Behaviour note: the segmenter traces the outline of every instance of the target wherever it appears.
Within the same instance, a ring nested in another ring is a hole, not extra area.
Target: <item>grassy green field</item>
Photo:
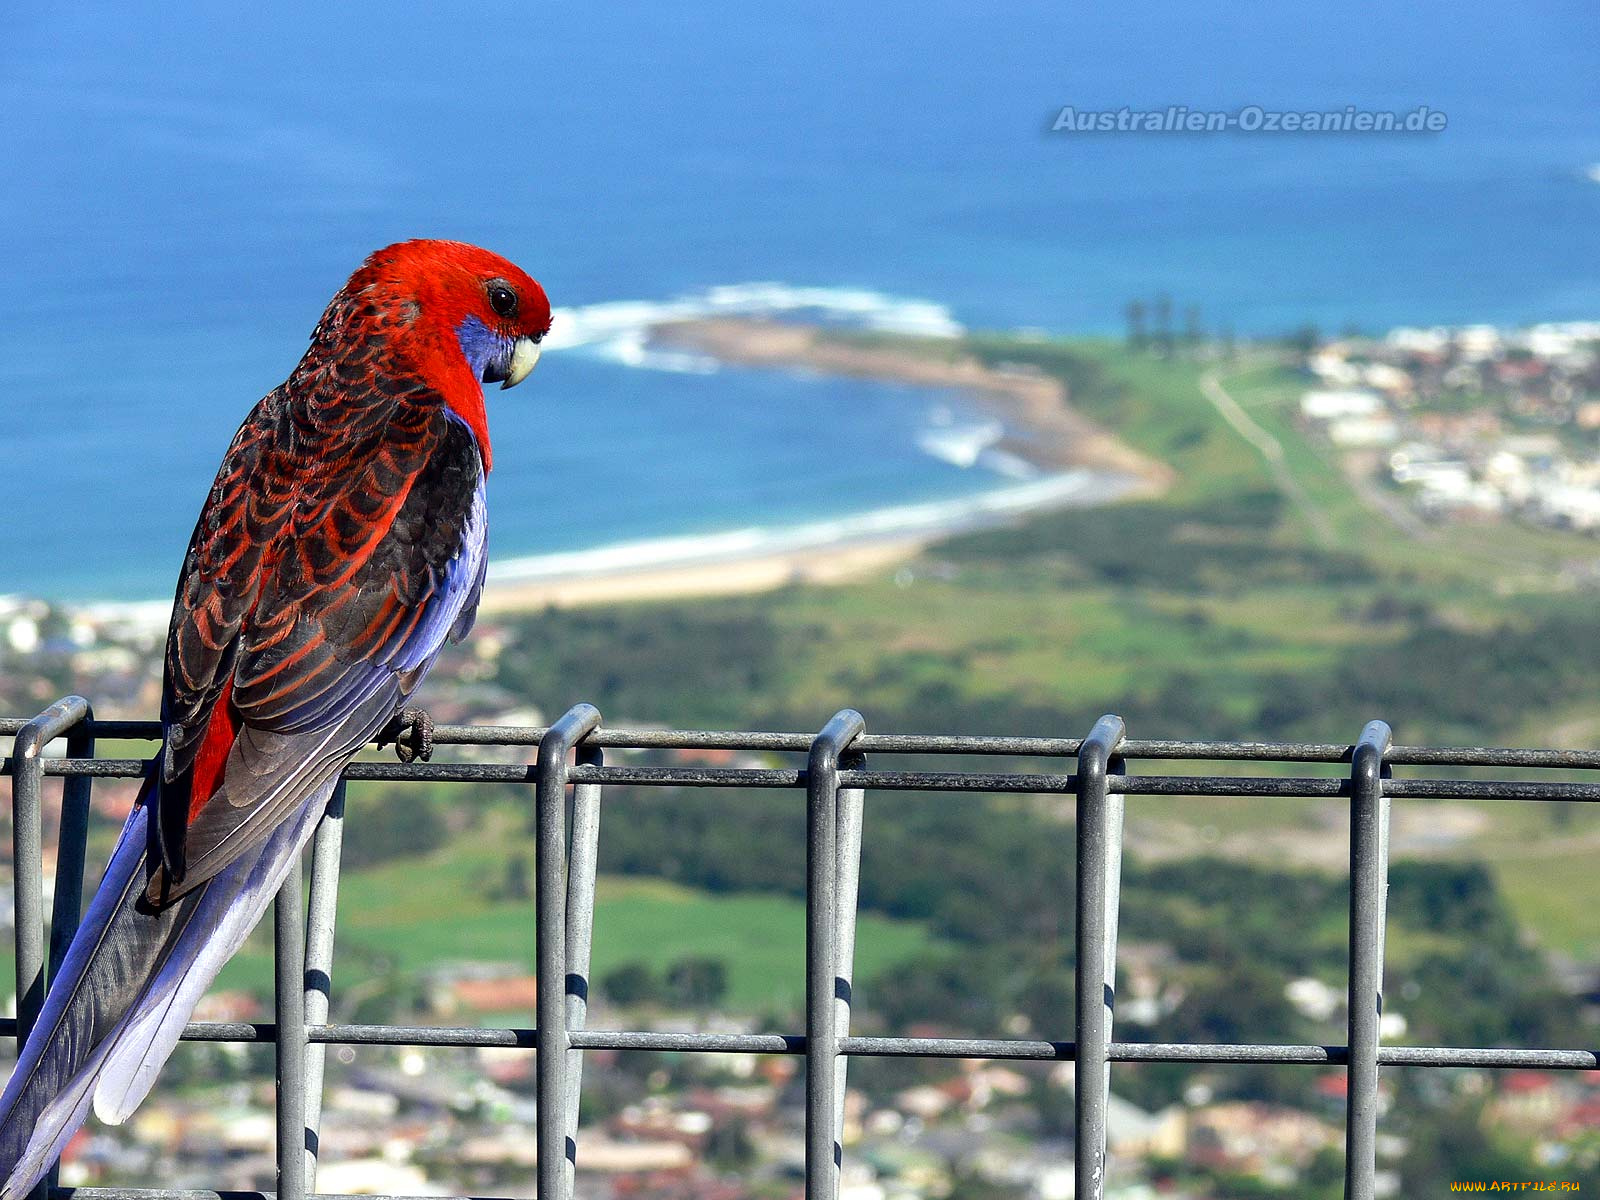
[[[407,975],[454,961],[514,962],[531,973],[534,961],[534,902],[492,896],[492,884],[502,879],[508,852],[533,854],[530,838],[473,836],[453,840],[435,853],[345,874],[341,882],[335,972],[336,996],[391,972]],[[785,897],[752,894],[718,895],[657,880],[603,876],[598,882],[591,978],[597,982],[623,963],[642,962],[659,971],[687,957],[724,959],[728,972],[728,1005],[736,1011],[794,1011],[804,999],[804,903]],[[886,967],[906,960],[934,945],[921,925],[867,914],[859,922],[855,977],[865,984]],[[238,987],[271,994],[270,920],[219,977],[218,988]]]
[[[1466,620],[1515,620],[1523,606],[1562,591],[1560,569],[1565,563],[1597,557],[1593,539],[1509,522],[1448,524],[1432,527],[1421,537],[1410,534],[1361,498],[1324,445],[1316,443],[1294,419],[1305,380],[1278,364],[1261,364],[1218,371],[1223,386],[1254,421],[1283,447],[1285,466],[1334,531],[1333,548],[1363,554],[1382,571],[1382,587],[1449,605]],[[1491,803],[1477,806],[1488,822],[1455,854],[1486,859],[1530,936],[1546,947],[1591,960],[1600,954],[1600,927],[1592,917],[1600,908],[1600,871],[1594,870],[1595,843],[1600,837],[1600,813],[1577,805],[1558,815],[1553,807]],[[1350,620],[1348,597],[1328,588],[1310,588],[1295,596],[1281,592],[1208,599],[1203,605],[1216,622],[1246,634],[1293,629],[1295,651],[1311,660],[1375,635],[1371,622]],[[1101,348],[1094,353],[1151,403],[1132,406],[1126,434],[1138,445],[1173,445],[1158,427],[1175,411],[1197,420],[1204,417],[1197,374],[1192,366],[1156,364],[1130,371],[1120,350]],[[1521,745],[1593,745],[1600,723],[1592,702],[1567,712],[1563,695],[1551,695],[1548,712],[1531,715],[1523,729],[1508,731]],[[1265,469],[1259,453],[1231,431],[1233,454],[1219,446],[1208,450],[1204,464],[1186,462],[1174,498],[1209,494],[1219,478],[1237,488],[1254,478],[1242,460],[1251,456]],[[1206,813],[1205,822],[1224,827],[1268,821],[1258,805],[1241,804],[1233,814]],[[1308,544],[1315,539],[1310,521],[1296,519],[1295,535]],[[1398,737],[1427,735],[1404,728],[1405,713],[1395,713]]]

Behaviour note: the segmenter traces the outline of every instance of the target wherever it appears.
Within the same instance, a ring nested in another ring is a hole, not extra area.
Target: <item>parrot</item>
[[[548,298],[538,282],[497,254],[461,242],[419,239],[372,253],[329,303],[293,373],[254,407],[230,443],[198,517],[180,572],[164,655],[160,745],[95,893],[0,1100],[0,1200],[19,1200],[45,1175],[92,1108],[102,1121],[119,1124],[142,1102],[209,984],[259,920],[307,843],[349,758],[369,743],[394,739],[402,756],[431,753],[431,721],[406,704],[445,645],[465,637],[474,621],[487,563],[486,480],[492,465],[484,384],[517,385],[533,370],[552,318]]]

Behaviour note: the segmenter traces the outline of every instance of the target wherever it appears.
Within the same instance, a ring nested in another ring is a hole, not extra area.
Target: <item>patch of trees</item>
[[[1277,491],[1248,491],[1192,507],[1149,502],[1042,514],[1018,526],[972,532],[945,540],[935,553],[953,562],[1007,564],[1023,561],[1054,566],[1064,584],[1074,581],[1188,593],[1232,593],[1247,585],[1368,583],[1374,579],[1371,568],[1357,556],[1284,543],[1273,535],[1283,516],[1284,498]]]
[[[341,852],[343,864],[353,870],[386,862],[431,852],[449,837],[448,824],[433,797],[422,788],[352,787],[345,802],[347,819]]]
[[[700,604],[640,605],[622,608],[550,609],[521,623],[519,635],[500,657],[497,679],[509,690],[550,712],[562,712],[578,697],[597,704],[603,712],[648,719],[670,716],[679,724],[709,727],[744,725],[767,710],[781,686],[788,655],[816,631],[785,629],[772,620],[761,600],[738,599]]]
[[[643,961],[631,961],[620,965],[600,978],[600,989],[609,1001],[620,1006],[661,1005],[672,1008],[711,1008],[721,1003],[727,993],[727,969],[724,960],[715,957],[693,956],[674,962],[659,972]]]

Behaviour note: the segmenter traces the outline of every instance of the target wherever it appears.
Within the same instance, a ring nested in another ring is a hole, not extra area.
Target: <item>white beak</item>
[[[519,336],[514,343],[505,377],[502,383],[502,389],[509,388],[523,381],[531,372],[539,359],[541,351],[539,343],[526,336]]]

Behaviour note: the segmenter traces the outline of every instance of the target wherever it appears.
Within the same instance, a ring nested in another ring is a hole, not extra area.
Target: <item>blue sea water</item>
[[[438,6],[358,0],[341,5],[47,5],[0,16],[0,312],[0,589],[79,598],[164,595],[215,462],[247,407],[291,368],[324,302],[369,249],[409,235],[460,236],[505,252],[543,279],[556,304],[580,314],[617,301],[664,302],[747,281],[928,302],[966,326],[1114,332],[1127,299],[1161,292],[1247,334],[1301,325],[1521,322],[1600,317],[1600,186],[1585,174],[1600,158],[1600,12],[1589,2],[1237,5],[1168,2],[1129,7],[887,2],[832,11],[728,3]],[[977,421],[958,397],[852,381],[737,370],[697,373],[627,356],[625,337],[551,352],[527,386],[491,397],[497,459],[491,494],[494,552],[502,559],[647,539],[764,528],[982,493],[1009,483],[989,459],[965,468],[929,452],[928,430]],[[1059,108],[1435,109],[1448,125],[1437,135],[1079,135],[1049,132]],[[877,318],[928,311],[881,300]]]

